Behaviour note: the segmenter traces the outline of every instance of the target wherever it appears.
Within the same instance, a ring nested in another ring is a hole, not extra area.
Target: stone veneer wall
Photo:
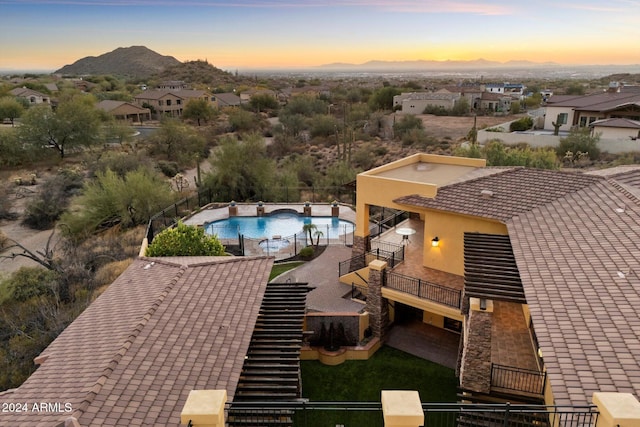
[[[388,300],[382,297],[382,283],[385,272],[384,266],[382,269],[370,268],[366,307],[370,320],[370,325],[373,337],[378,337],[382,341],[385,336],[389,326],[389,319]]]
[[[465,349],[462,363],[460,384],[462,388],[482,393],[490,393],[491,359],[491,341],[492,319],[493,314],[489,312],[483,312],[471,310],[469,314],[467,322],[468,326],[466,332]]]
[[[354,257],[366,253],[370,248],[370,244],[369,240],[370,236],[355,236],[354,234],[353,239],[352,256]]]

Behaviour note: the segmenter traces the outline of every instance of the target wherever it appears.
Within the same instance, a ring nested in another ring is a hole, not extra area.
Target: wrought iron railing
[[[389,250],[378,248],[364,254],[357,255],[344,261],[339,262],[339,269],[338,273],[339,277],[365,267],[374,259],[378,259],[386,261],[390,267],[393,267],[404,260],[404,247],[390,244],[388,248]]]
[[[508,390],[540,395],[544,394],[546,379],[546,373],[534,370],[530,370],[495,364],[491,364],[491,387],[495,387]]]
[[[570,407],[535,405],[485,404],[434,403],[422,403],[425,419],[424,426],[435,427],[594,427],[599,413],[594,406]],[[278,425],[296,427],[332,426],[338,425],[351,426],[384,427],[381,402],[310,402],[301,400],[293,402],[229,402],[226,407],[227,423],[230,427],[243,425],[262,426]]]
[[[384,278],[383,286],[435,302],[444,305],[456,308],[460,308],[461,298],[461,291],[456,289],[449,288],[416,278],[392,272],[386,272]]]

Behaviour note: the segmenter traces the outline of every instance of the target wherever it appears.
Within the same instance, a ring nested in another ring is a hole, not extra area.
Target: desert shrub
[[[172,161],[159,161],[158,164],[158,168],[162,174],[169,178],[173,177],[180,171],[177,163]]]
[[[533,120],[531,117],[527,116],[519,119],[510,123],[510,130],[511,132],[520,131],[525,131],[531,129],[533,126]]]
[[[96,271],[94,279],[97,287],[101,286],[111,284],[117,277],[121,275],[132,262],[132,259],[127,259],[125,260],[112,262],[105,265],[100,268]]]
[[[0,185],[0,200],[3,200],[0,204],[0,220],[4,219],[9,220],[13,220],[18,217],[17,213],[12,211],[12,204],[13,198],[10,194],[9,185]]]
[[[523,166],[544,169],[556,169],[558,166],[557,158],[553,149],[549,148],[541,148],[533,149],[526,144],[514,147],[508,147],[499,141],[493,140],[488,143],[484,148],[484,155],[487,160],[487,165],[492,166]]]
[[[9,239],[5,233],[4,231],[0,230],[0,251],[1,251],[9,245]]]
[[[486,131],[489,132],[501,132],[499,133],[505,132],[504,128],[500,127],[492,127],[490,128],[483,129]]]
[[[26,206],[24,216],[23,223],[32,228],[42,230],[47,229],[52,227],[66,209],[72,196],[77,193],[82,186],[83,180],[82,175],[72,170],[66,169],[59,172],[56,176],[42,184],[41,188],[37,196]]]
[[[450,115],[450,111],[441,106],[428,105],[424,110],[423,113],[426,114],[430,114],[438,116],[446,116]]]
[[[103,173],[107,170],[111,170],[123,178],[127,173],[137,169],[144,165],[147,166],[151,166],[152,162],[147,156],[139,154],[136,155],[129,153],[114,151],[110,151],[102,154],[98,160],[90,164],[89,176],[95,177],[97,173]]]
[[[54,295],[54,290],[58,288],[58,283],[60,279],[59,274],[53,271],[40,268],[32,268],[22,267],[12,275],[9,281],[10,298],[14,301],[23,302],[32,298],[42,296],[50,296]]]
[[[393,125],[394,134],[402,140],[405,134],[409,132],[413,129],[424,129],[424,126],[422,120],[414,115],[405,115]]]
[[[597,145],[599,141],[599,135],[591,136],[588,128],[584,129],[572,130],[567,137],[561,138],[556,150],[558,157],[563,158],[571,163],[582,157],[587,156],[592,160],[596,160],[600,155],[600,151]]]
[[[308,259],[313,257],[315,250],[313,246],[306,246],[300,250],[299,255],[303,258]]]
[[[406,147],[413,146],[418,148],[425,147],[428,139],[424,129],[420,128],[415,128],[409,130],[402,135],[402,145]]]
[[[375,153],[370,144],[367,144],[356,151],[353,155],[352,160],[355,165],[365,170],[371,169],[375,163],[376,159]]]
[[[202,227],[191,226],[180,222],[174,227],[165,229],[156,236],[146,250],[146,255],[151,257],[172,256],[215,256],[224,255],[225,249],[217,237],[217,236],[207,235]]]

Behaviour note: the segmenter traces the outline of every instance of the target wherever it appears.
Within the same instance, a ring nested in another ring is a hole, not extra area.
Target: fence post
[[[503,426],[506,427],[508,427],[509,423],[508,424],[509,418],[509,414],[510,404],[508,401],[505,405],[505,409]]]
[[[384,422],[384,427],[416,427],[424,425],[424,413],[420,399],[419,392],[411,390],[381,390],[381,399]]]

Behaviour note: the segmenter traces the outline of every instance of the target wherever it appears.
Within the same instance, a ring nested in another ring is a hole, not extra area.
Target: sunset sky
[[[86,56],[97,56],[120,47],[143,45],[161,54],[174,56],[180,61],[203,59],[222,69],[281,68],[299,68],[337,62],[362,63],[371,60],[469,60],[481,58],[502,62],[510,60],[552,61],[563,64],[640,64],[640,0],[453,0],[56,0],[0,0],[0,69],[54,70]]]

